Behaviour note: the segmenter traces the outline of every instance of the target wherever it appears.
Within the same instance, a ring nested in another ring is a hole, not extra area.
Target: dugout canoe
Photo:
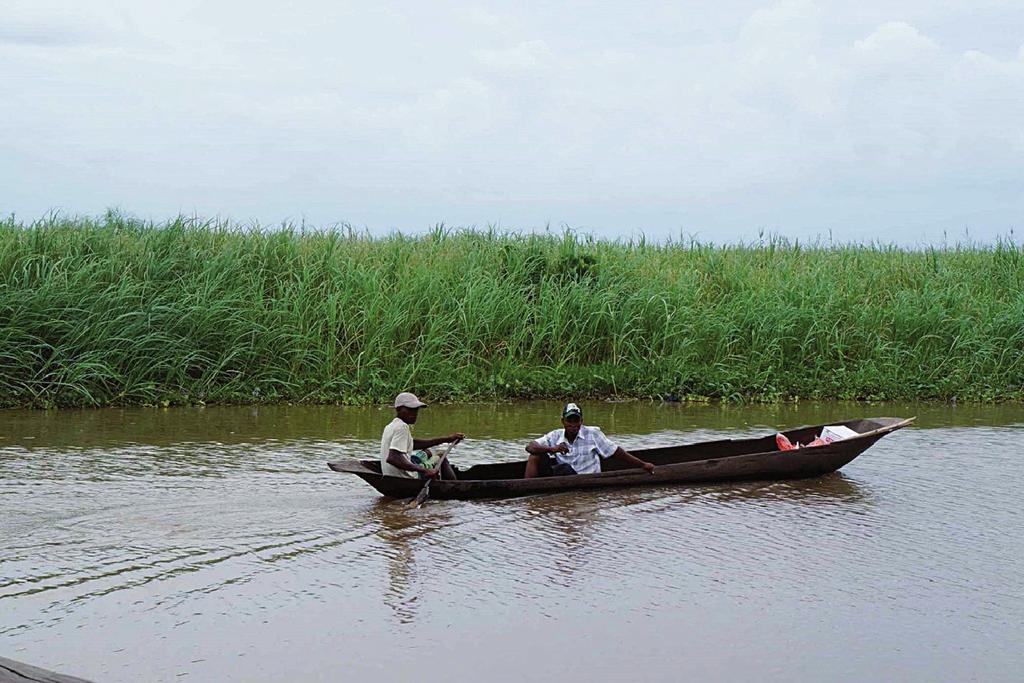
[[[569,490],[642,485],[709,483],[729,481],[810,478],[833,472],[846,465],[884,436],[912,423],[915,418],[873,417],[829,424],[843,424],[858,434],[830,444],[781,452],[776,445],[775,432],[758,437],[739,439],[728,439],[645,449],[629,449],[632,454],[657,465],[653,475],[615,459],[603,459],[601,473],[523,479],[526,459],[504,463],[477,464],[459,472],[459,480],[435,480],[430,486],[430,497],[436,499],[502,498]],[[423,485],[422,480],[382,475],[379,459],[351,459],[327,463],[336,472],[355,474],[386,497],[407,498],[415,497]],[[825,425],[799,427],[782,432],[793,442],[807,443],[814,439]]]

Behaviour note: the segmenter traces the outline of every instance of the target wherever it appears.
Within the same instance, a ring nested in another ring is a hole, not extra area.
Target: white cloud
[[[903,22],[888,22],[877,28],[871,35],[855,43],[854,48],[859,55],[883,62],[909,62],[922,57],[928,58],[938,53],[940,48],[936,42],[919,32],[915,27]]]

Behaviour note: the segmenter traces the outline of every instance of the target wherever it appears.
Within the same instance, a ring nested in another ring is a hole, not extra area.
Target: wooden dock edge
[[[61,674],[46,670],[41,668],[0,657],[0,683],[92,683],[85,679]]]

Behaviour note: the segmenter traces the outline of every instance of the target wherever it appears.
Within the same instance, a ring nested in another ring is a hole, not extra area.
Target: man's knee
[[[536,473],[535,476],[543,477],[552,475],[552,468],[550,458],[547,454],[532,454],[531,452],[528,462],[528,467]]]

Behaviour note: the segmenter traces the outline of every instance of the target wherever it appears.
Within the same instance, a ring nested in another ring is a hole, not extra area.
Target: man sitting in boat
[[[455,471],[446,459],[438,466],[441,456],[430,451],[431,447],[444,443],[453,443],[463,439],[465,435],[459,431],[443,437],[423,439],[416,439],[412,436],[411,427],[417,420],[419,409],[427,405],[410,392],[401,392],[396,398],[394,404],[396,416],[384,429],[381,441],[381,470],[383,475],[416,478],[431,478],[456,479]]]
[[[556,429],[529,443],[526,447],[529,456],[524,477],[601,473],[600,458],[616,457],[653,475],[655,465],[635,457],[624,449],[610,441],[599,427],[582,425],[582,410],[574,403],[567,403],[562,413],[562,429]],[[550,465],[549,454],[555,455],[555,465]]]

